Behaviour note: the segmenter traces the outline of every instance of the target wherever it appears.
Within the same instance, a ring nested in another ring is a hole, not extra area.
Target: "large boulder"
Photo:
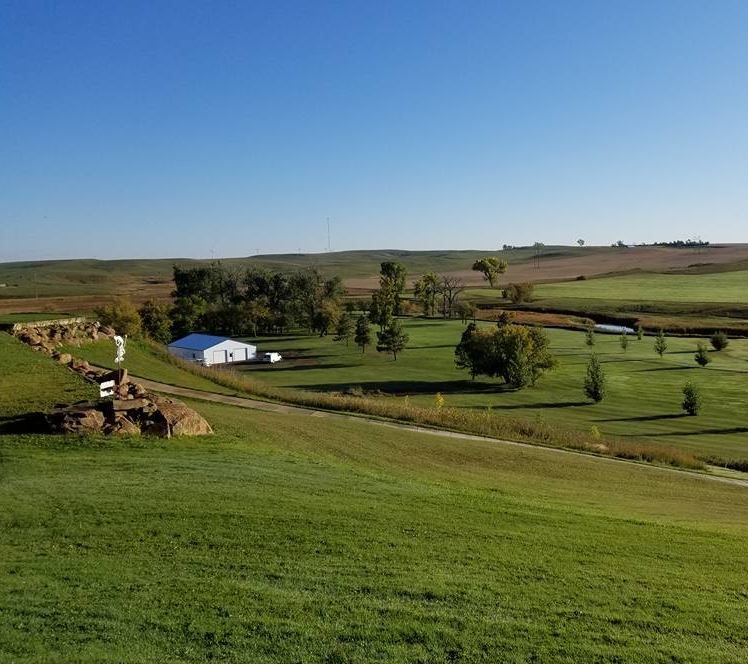
[[[165,422],[167,431],[167,437],[173,436],[205,435],[214,433],[206,420],[195,411],[179,401],[153,395],[152,399],[158,410],[150,417],[154,422],[155,428],[162,428],[160,421]]]

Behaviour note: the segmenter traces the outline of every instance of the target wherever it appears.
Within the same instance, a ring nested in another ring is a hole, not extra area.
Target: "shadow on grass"
[[[313,363],[292,365],[279,363],[281,364],[269,365],[265,364],[263,368],[258,367],[258,370],[263,371],[281,372],[284,371],[299,371],[321,369],[338,369],[351,368],[351,365],[340,363],[333,363],[323,364]],[[305,360],[309,358],[302,358]]]
[[[721,435],[748,433],[748,427],[732,427],[734,428],[712,429],[706,429],[694,431],[681,431],[665,432],[646,434],[647,439],[648,438],[678,436],[696,436],[708,434]],[[641,434],[617,434],[622,437],[641,437]]]
[[[674,414],[666,414],[646,416],[629,417],[619,418],[607,418],[594,420],[598,422],[640,422],[677,419],[687,417],[686,413],[678,413]]]
[[[537,409],[548,409],[574,407],[590,406],[594,404],[590,401],[569,401],[565,402],[547,402],[516,404],[488,404],[493,411],[500,410]],[[476,406],[460,406],[457,408],[472,409],[481,408]]]
[[[44,418],[42,413],[35,412],[16,416],[0,417],[0,435],[38,434],[48,432]]]
[[[434,394],[439,391],[444,394],[473,393],[479,394],[490,393],[495,394],[511,390],[504,385],[488,383],[475,382],[467,380],[455,381],[361,381],[351,380],[347,382],[320,384],[295,385],[296,388],[313,391],[340,391],[353,387],[359,387],[365,391],[378,391],[393,394]]]
[[[685,370],[690,370],[700,368],[696,365],[692,366],[681,366],[659,367],[655,367],[643,369],[635,370],[638,372],[649,372],[662,371]]]

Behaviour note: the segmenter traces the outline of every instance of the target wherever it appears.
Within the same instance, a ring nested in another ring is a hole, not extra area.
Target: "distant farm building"
[[[216,364],[221,364],[251,360],[256,360],[256,346],[225,337],[194,333],[168,344],[168,351],[172,354],[186,360],[191,361],[208,366]]]

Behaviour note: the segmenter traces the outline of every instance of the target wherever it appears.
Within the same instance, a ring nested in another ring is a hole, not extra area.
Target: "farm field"
[[[582,383],[590,353],[582,333],[563,330],[547,330],[559,367],[543,376],[535,386],[519,391],[507,390],[497,381],[480,377],[472,382],[467,373],[454,367],[454,349],[464,327],[457,321],[404,319],[404,325],[411,338],[407,349],[395,360],[370,348],[363,356],[356,346],[304,334],[254,339],[259,351],[281,351],[285,360],[275,365],[240,364],[230,368],[269,385],[321,391],[344,391],[352,388],[410,399],[413,404],[433,405],[436,393],[441,392],[448,407],[486,409],[516,419],[548,423],[588,432],[594,425],[604,434],[631,440],[644,440],[689,451],[698,455],[734,459],[748,459],[748,416],[745,409],[745,395],[748,389],[748,340],[731,340],[729,347],[720,353],[709,353],[713,360],[706,369],[697,366],[693,359],[697,340],[689,338],[668,338],[668,351],[662,359],[654,353],[652,336],[639,341],[632,335],[627,352],[620,349],[618,336],[597,334],[594,350],[601,360],[608,379],[608,395],[601,404],[591,404],[582,394]],[[133,344],[128,359],[133,374],[191,388],[199,378],[159,361],[145,349]],[[704,396],[704,410],[698,417],[686,417],[681,411],[682,387],[688,380],[699,386]],[[69,350],[76,355],[105,366],[114,366],[111,342],[102,341]]]
[[[216,430],[214,437],[162,440],[0,435],[0,659],[13,662],[74,661],[82,662],[221,661],[234,662],[427,662],[530,661],[582,662],[741,661],[748,658],[748,636],[743,619],[748,575],[739,561],[748,545],[748,494],[746,488],[673,471],[545,450],[387,430],[360,422],[254,412],[194,401]],[[53,404],[61,391],[73,399],[91,390],[72,373],[0,333],[0,418]]]
[[[735,271],[699,275],[679,274],[639,274],[556,283],[541,284],[536,287],[535,296],[540,299],[571,298],[583,298],[608,300],[623,300],[645,302],[658,302],[737,303],[744,304],[748,303],[748,271]]]

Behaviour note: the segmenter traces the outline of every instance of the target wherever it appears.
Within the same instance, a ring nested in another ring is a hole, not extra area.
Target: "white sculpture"
[[[124,359],[126,348],[126,342],[127,334],[124,338],[118,335],[114,335],[114,341],[116,345],[116,352],[115,363],[120,366]]]

